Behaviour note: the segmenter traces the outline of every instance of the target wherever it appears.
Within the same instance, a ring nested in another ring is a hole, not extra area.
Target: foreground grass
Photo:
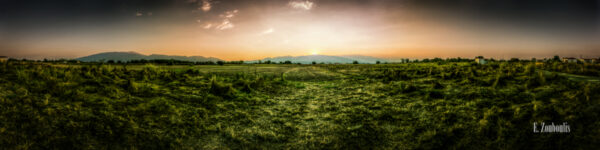
[[[599,84],[573,80],[551,73],[545,73],[526,63],[501,63],[481,66],[467,63],[431,64],[357,65],[240,65],[218,66],[159,66],[151,65],[129,66],[57,66],[29,63],[5,63],[0,66],[0,146],[11,149],[63,149],[67,148],[88,149],[428,149],[449,148],[472,149],[514,149],[531,148],[535,149],[558,148],[591,149],[598,147],[600,101]],[[571,125],[572,133],[532,133],[533,122],[561,123],[567,122]]]

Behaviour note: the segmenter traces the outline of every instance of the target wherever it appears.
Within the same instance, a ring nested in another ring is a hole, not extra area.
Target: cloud
[[[235,25],[231,23],[232,22],[227,19],[226,19],[224,20],[223,21],[223,22],[217,26],[216,25],[216,29],[221,30],[225,30],[230,29],[235,27]]]
[[[219,15],[220,21],[214,20],[205,21],[201,20],[196,20],[196,22],[202,24],[202,28],[206,29],[225,30],[234,28],[235,26],[232,21],[233,18],[236,17],[236,16],[239,11],[237,9],[235,10],[227,11]]]
[[[270,34],[276,31],[272,28],[270,28],[266,30],[261,33],[261,35],[265,35]]]
[[[197,19],[199,20],[196,20],[197,23],[202,24],[201,27],[205,29],[211,29],[213,26],[213,24],[209,22],[205,23],[204,22],[204,21]]]
[[[143,13],[138,11],[139,12],[136,12],[135,16],[138,17],[144,16],[143,15]]]
[[[212,4],[210,0],[203,0],[202,3],[201,7],[200,8],[202,11],[207,12],[211,10],[212,6]]]
[[[236,16],[236,14],[240,11],[236,10],[231,10],[233,11],[227,11],[223,14],[219,15],[220,17],[224,18],[222,22],[217,27],[216,25],[216,29],[221,30],[225,30],[230,29],[235,27],[235,25],[229,20],[232,18]]]
[[[234,10],[232,11],[228,11],[223,14],[220,15],[220,17],[227,18],[231,18],[235,17],[238,12],[238,10]]]
[[[212,26],[212,23],[208,23],[203,26],[204,29],[208,29],[212,28],[213,24]]]
[[[144,16],[144,14],[147,16],[151,16],[154,14],[152,12],[148,12],[144,13],[143,11],[137,11],[135,15],[136,17],[140,17]]]
[[[289,6],[295,9],[311,10],[313,8],[314,4],[315,3],[307,0],[293,0],[289,2],[288,5]]]

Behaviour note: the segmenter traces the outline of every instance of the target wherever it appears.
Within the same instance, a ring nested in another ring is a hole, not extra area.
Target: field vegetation
[[[583,64],[568,64],[549,62],[541,64],[526,61],[494,62],[484,65],[462,61],[446,61],[440,60],[415,63],[389,64],[314,64],[309,65],[287,64],[162,65],[154,64],[82,64],[70,63],[64,64],[18,61],[0,62],[0,147],[11,149],[597,149],[600,145],[600,83],[588,80],[598,79],[598,66]],[[540,122],[560,124],[566,122],[570,125],[571,133],[533,133],[533,122]],[[573,80],[565,76],[571,74],[586,75],[581,80]]]

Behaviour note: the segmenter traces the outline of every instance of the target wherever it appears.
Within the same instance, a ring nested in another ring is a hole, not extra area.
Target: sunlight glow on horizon
[[[281,56],[326,55],[361,55],[377,57],[397,58],[468,57],[482,55],[488,57],[546,57],[555,55],[568,56],[591,55],[597,57],[600,44],[595,43],[600,37],[589,32],[584,34],[564,31],[550,32],[556,30],[545,29],[541,26],[516,24],[512,21],[483,20],[452,11],[446,11],[406,5],[396,1],[327,1],[309,0],[251,1],[186,0],[161,9],[151,10],[131,10],[123,20],[107,19],[110,23],[99,25],[89,25],[87,20],[83,22],[72,17],[73,22],[41,26],[35,25],[23,26],[23,30],[15,33],[6,29],[4,35],[15,35],[16,37],[0,44],[0,54],[16,57],[37,59],[50,58],[76,58],[103,52],[133,51],[144,54],[154,54],[214,57],[226,60],[251,60]]]
[[[311,55],[319,55],[319,51],[317,49],[313,49],[311,52]]]

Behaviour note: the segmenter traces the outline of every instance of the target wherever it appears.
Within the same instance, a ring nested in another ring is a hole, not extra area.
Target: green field
[[[8,149],[375,149],[597,149],[600,145],[600,82],[593,82],[600,76],[588,75],[573,75],[551,64],[537,65],[527,62],[495,62],[485,65],[469,63],[437,63],[309,65],[259,64],[231,65],[204,65],[182,66],[151,65],[54,64],[27,62],[0,63],[0,147]],[[534,122],[562,124],[567,121],[571,129],[570,133],[536,133],[532,131]],[[595,73],[599,70],[586,70],[581,63],[582,73]]]

